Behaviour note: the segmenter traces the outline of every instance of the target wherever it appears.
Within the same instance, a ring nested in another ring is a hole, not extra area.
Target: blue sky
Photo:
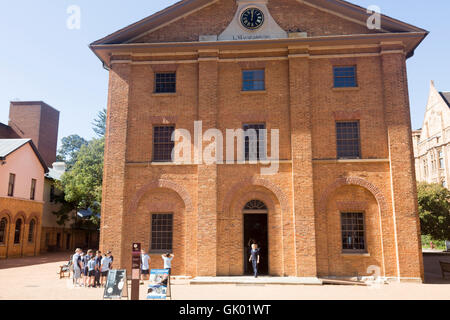
[[[107,103],[108,74],[102,67],[100,62],[88,48],[88,44],[102,37],[177,2],[173,0],[15,0],[3,5],[0,15],[0,27],[3,46],[0,62],[0,122],[7,123],[10,100],[42,100],[61,111],[59,139],[70,134],[78,134],[86,138],[95,136],[90,125],[96,115]],[[434,80],[439,91],[450,91],[450,62],[449,58],[450,46],[449,36],[450,22],[448,15],[450,11],[450,1],[446,0],[425,1],[421,0],[352,0],[353,3],[366,7],[377,4],[385,14],[423,28],[432,32],[408,62],[408,69],[413,129],[422,126],[423,115],[428,94],[430,80]],[[66,27],[68,17],[67,8],[72,5],[78,5],[81,10],[81,30],[71,30]]]

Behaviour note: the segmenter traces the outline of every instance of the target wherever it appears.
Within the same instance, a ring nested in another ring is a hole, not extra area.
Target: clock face
[[[255,30],[261,27],[264,22],[264,15],[262,11],[256,8],[248,8],[242,13],[241,18],[241,22],[244,27],[251,30]]]

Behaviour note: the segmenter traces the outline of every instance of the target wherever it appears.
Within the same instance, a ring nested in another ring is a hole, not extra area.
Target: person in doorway
[[[252,247],[249,262],[252,262],[253,269],[255,278],[259,277],[258,276],[258,267],[260,260],[260,249],[259,249],[257,244],[255,243],[253,243],[251,247]]]
[[[144,280],[148,280],[149,279],[150,269],[150,265],[151,259],[150,257],[144,249],[142,249],[141,252],[141,284],[144,284]]]
[[[170,276],[171,272],[171,262],[173,259],[175,254],[167,253],[163,255],[162,254],[162,258],[164,262],[164,269],[167,269],[169,273]]]

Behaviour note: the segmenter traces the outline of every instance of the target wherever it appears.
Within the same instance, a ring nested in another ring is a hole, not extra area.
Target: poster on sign
[[[155,269],[151,270],[150,277],[150,283],[148,287],[147,299],[151,300],[155,299],[159,300],[167,298],[167,292],[169,284],[169,271],[166,269]]]

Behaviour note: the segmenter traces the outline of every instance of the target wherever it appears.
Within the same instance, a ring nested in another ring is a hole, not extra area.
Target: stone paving
[[[221,299],[228,300],[262,300],[266,299],[275,300],[294,300],[331,299],[350,300],[373,299],[423,299],[436,300],[441,299],[450,300],[450,277],[446,280],[442,280],[438,263],[439,260],[450,262],[450,255],[425,255],[426,279],[427,284],[393,283],[388,285],[363,287],[359,286],[320,285],[316,286],[264,284],[263,279],[261,284],[252,284],[190,285],[188,280],[173,280],[172,285],[172,299],[215,300]],[[65,263],[69,254],[54,253],[37,257],[16,259],[0,260],[0,300],[10,299],[19,300],[35,299],[42,300],[102,300],[103,289],[81,288],[74,288],[71,279],[60,279],[57,273],[59,266]],[[142,285],[140,292],[141,299],[145,299],[146,285]]]

